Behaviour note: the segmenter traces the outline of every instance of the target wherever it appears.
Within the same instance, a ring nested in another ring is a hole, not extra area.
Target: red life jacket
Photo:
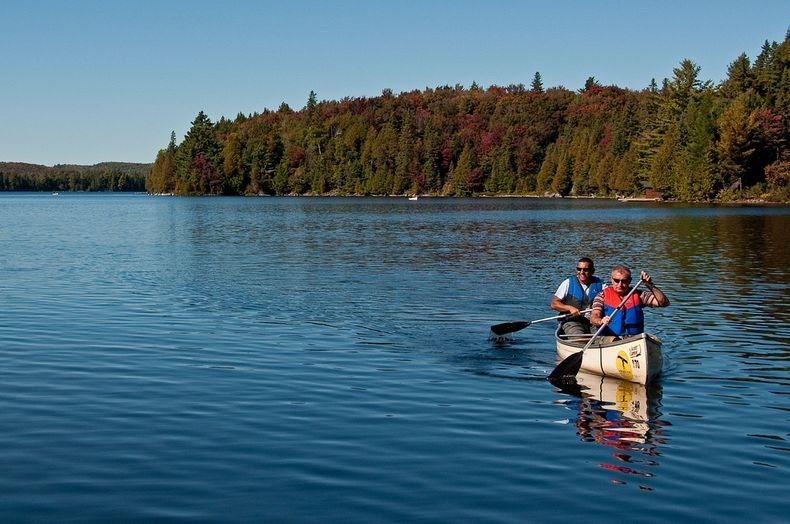
[[[610,321],[601,334],[620,337],[639,334],[644,332],[644,314],[642,308],[641,296],[637,293],[632,294],[621,308],[620,312],[615,315],[614,312],[622,299],[612,287],[608,287],[603,290],[604,294],[604,305],[603,309],[604,315],[610,317]]]

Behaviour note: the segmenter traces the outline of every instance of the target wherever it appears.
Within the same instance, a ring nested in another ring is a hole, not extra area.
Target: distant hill
[[[23,174],[27,174],[50,173],[54,171],[81,172],[115,172],[127,174],[139,174],[146,175],[150,170],[153,164],[149,163],[109,162],[102,162],[92,165],[64,164],[57,164],[51,167],[44,165],[16,162],[0,162],[0,172],[4,173]]]
[[[152,167],[152,163],[137,163],[115,162],[103,162],[91,165],[56,164],[52,169],[58,169],[84,171],[107,171],[118,172],[128,174],[139,174],[146,175]]]
[[[51,172],[52,168],[47,166],[34,164],[15,162],[0,162],[0,173],[27,175]]]
[[[93,165],[58,164],[51,167],[43,165],[18,162],[0,162],[0,191],[47,191],[51,190],[66,191],[145,191],[145,179],[153,164],[118,162],[103,162]]]

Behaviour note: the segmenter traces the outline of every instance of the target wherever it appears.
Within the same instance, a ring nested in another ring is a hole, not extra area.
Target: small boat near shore
[[[613,377],[641,384],[648,384],[661,374],[663,360],[661,348],[662,342],[658,337],[647,333],[637,335],[611,342],[604,342],[602,336],[595,340],[584,352],[582,356],[581,371],[603,376]],[[559,327],[555,333],[557,356],[560,362],[564,360],[573,354],[583,350],[591,335],[569,338]]]
[[[656,197],[621,197],[617,199],[620,202],[662,202],[663,200],[662,198]]]

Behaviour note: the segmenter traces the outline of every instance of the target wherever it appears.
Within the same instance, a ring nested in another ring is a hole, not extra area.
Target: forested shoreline
[[[528,88],[523,85],[480,87],[447,86],[396,95],[386,89],[380,97],[319,101],[312,91],[304,108],[296,112],[283,103],[279,109],[213,122],[201,111],[180,144],[172,133],[168,147],[159,151],[145,186],[150,193],[201,194],[293,194],[400,195],[404,194],[461,195],[531,195],[638,196],[648,187],[665,198],[684,200],[723,200],[755,197],[787,202],[790,173],[790,39],[790,32],[782,43],[766,41],[753,63],[744,52],[729,65],[727,78],[718,85],[699,79],[700,67],[686,58],[673,70],[673,77],[639,91],[600,85],[592,76],[578,93],[561,87],[544,89],[538,72]]]
[[[145,191],[145,180],[151,169],[151,164],[108,162],[91,165],[56,165],[52,167],[35,164],[12,162],[0,162],[0,191],[106,191],[110,192],[121,191]]]

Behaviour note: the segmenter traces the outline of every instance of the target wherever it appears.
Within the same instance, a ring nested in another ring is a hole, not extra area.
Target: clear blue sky
[[[179,0],[4,0],[0,14],[0,161],[88,164],[106,161],[153,162],[158,150],[166,146],[173,130],[179,143],[201,109],[213,120],[277,108],[284,101],[296,110],[303,108],[312,89],[320,100],[378,96],[385,88],[397,93],[446,85],[529,85],[536,71],[541,73],[544,87],[563,86],[576,91],[592,75],[602,84],[637,89],[673,76],[672,69],[687,57],[701,67],[700,79],[720,82],[726,75],[727,66],[744,51],[753,62],[765,40],[781,42],[790,26],[790,0],[533,1],[427,0],[378,1],[374,0],[227,0],[223,1]]]

